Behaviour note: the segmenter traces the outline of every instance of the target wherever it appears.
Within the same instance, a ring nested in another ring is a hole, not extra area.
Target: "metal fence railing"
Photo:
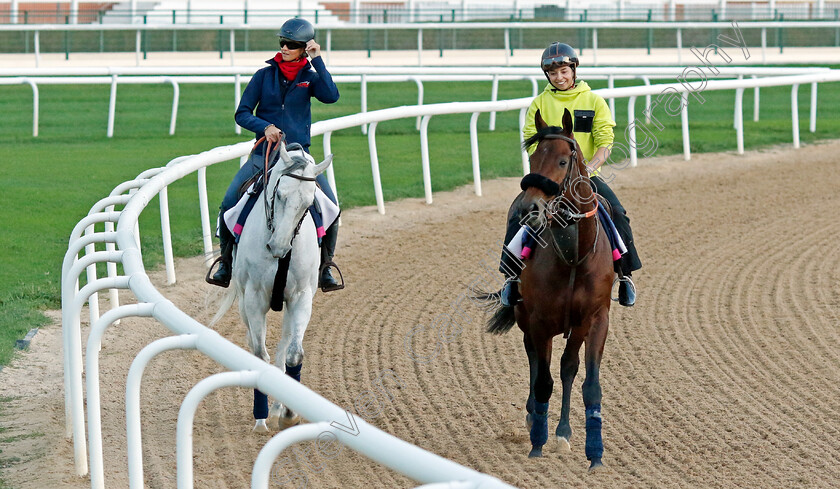
[[[838,20],[840,12],[840,2],[805,3],[749,3],[701,5],[670,4],[652,5],[597,5],[585,7],[549,3],[517,9],[512,1],[510,7],[495,5],[442,6],[436,7],[425,6],[409,8],[399,4],[362,4],[356,9],[349,3],[338,3],[330,9],[308,9],[190,8],[138,10],[115,9],[109,4],[88,4],[94,7],[73,9],[69,3],[41,4],[25,4],[20,8],[0,11],[0,24],[136,24],[141,23],[164,24],[219,24],[278,25],[290,17],[304,17],[318,24],[360,24],[383,23],[392,24],[424,22],[539,21],[700,21],[737,20],[747,21],[788,20]]]
[[[677,48],[677,64],[682,63],[679,52],[683,47],[717,45],[721,34],[732,36],[735,29],[745,46],[761,47],[762,60],[767,47],[777,47],[782,53],[785,47],[840,47],[840,21],[684,22],[470,22],[440,23],[340,25],[318,27],[316,37],[327,57],[334,51],[367,51],[369,58],[373,51],[417,51],[416,64],[423,65],[424,51],[436,52],[440,58],[446,50],[498,50],[507,65],[514,50],[544,48],[547,42],[563,38],[597,62],[597,49],[624,48],[646,49],[648,53],[657,48]],[[137,64],[151,52],[218,52],[221,59],[228,54],[233,65],[233,54],[238,51],[262,51],[276,47],[275,29],[252,25],[162,24],[74,24],[65,25],[43,24],[33,25],[0,25],[0,53],[33,53],[38,67],[40,53],[64,53],[66,60],[73,53],[136,52]],[[414,64],[416,59],[409,55],[403,64]]]

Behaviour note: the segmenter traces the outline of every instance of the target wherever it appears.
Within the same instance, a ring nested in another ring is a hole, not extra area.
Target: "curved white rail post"
[[[615,100],[613,96],[608,99],[609,108],[610,106],[610,111],[614,119],[616,114],[615,107]],[[607,80],[607,89],[613,89],[615,84],[615,80],[613,75],[608,75]]]
[[[760,112],[760,87],[756,86],[754,88],[754,102],[753,121],[758,123]],[[757,76],[752,74],[752,79],[756,80]]]
[[[598,32],[597,28],[592,30],[592,50],[593,48],[592,57],[592,66],[598,66],[597,56],[598,42]]]
[[[470,119],[470,135],[471,151],[473,175],[475,192],[477,196],[482,196],[482,192],[480,174],[479,158],[478,139],[477,122],[480,112],[474,112]]]
[[[644,112],[645,118],[645,123],[649,125],[651,122],[652,111],[651,102],[651,95],[647,94],[645,97],[645,108]],[[641,76],[642,80],[646,86],[650,86],[651,84],[649,76]],[[615,115],[612,116],[615,117]]]
[[[378,212],[383,215],[385,214],[384,201],[377,150],[375,137],[375,133],[378,122],[371,122],[368,127],[368,137],[370,157],[375,196]]]
[[[99,308],[99,298],[98,293],[93,293],[88,300],[90,322],[96,321],[99,317],[100,313]],[[91,264],[86,269],[86,274],[87,282],[90,283],[97,279],[97,269],[96,264]],[[93,254],[96,251],[94,243],[90,243],[85,248],[85,255]],[[89,235],[94,234],[96,226],[92,225],[85,229],[85,235]],[[107,226],[106,222],[106,231],[108,231]]]
[[[689,127],[688,112],[687,110],[688,106],[688,100],[687,93],[683,92],[681,95],[681,122],[683,146],[684,160],[687,161],[691,160]]]
[[[153,176],[163,170],[163,168],[152,168],[142,172],[133,180],[127,181],[117,186],[111,191],[110,196],[116,198],[113,202],[105,208],[105,212],[114,211],[114,204],[125,204],[130,200],[132,192],[141,187]],[[119,292],[115,289],[109,289],[109,296],[111,307],[115,308],[119,306]],[[117,267],[115,262],[106,263],[107,276],[112,278],[117,276]],[[90,322],[93,323],[98,319],[99,315],[98,302],[95,308],[91,307],[90,312]],[[104,224],[106,232],[114,232],[114,221],[106,221]],[[89,267],[88,272],[89,282],[96,278],[96,267]],[[105,242],[106,251],[114,251],[116,248],[115,242]],[[139,229],[136,237],[139,244]],[[96,206],[90,212],[95,212]]]
[[[206,178],[206,167],[202,167],[197,172],[197,179],[199,202],[200,217],[202,226],[202,235],[205,259],[207,264],[212,261],[213,248],[212,237],[213,233],[211,229],[208,201]]]
[[[225,372],[212,375],[200,381],[189,391],[182,404],[179,412],[176,430],[176,445],[177,487],[181,489],[192,489],[194,484],[193,475],[193,423],[196,411],[200,402],[213,391],[222,387],[236,386],[256,388],[260,372],[247,370],[249,371]]]
[[[630,155],[630,167],[637,167],[637,147],[636,140],[635,117],[635,103],[636,97],[631,95],[628,99],[628,130],[629,130],[627,143],[628,143]]]
[[[418,77],[413,76],[409,79],[414,81],[417,86],[418,94],[417,105],[422,107],[424,100],[424,86],[422,80]],[[422,116],[417,116],[415,126],[416,130],[420,130],[421,120]],[[329,168],[333,167],[331,164]]]
[[[251,483],[251,489],[268,489],[272,467],[275,461],[284,450],[299,442],[318,439],[324,434],[332,434],[334,429],[329,422],[318,422],[305,424],[289,428],[273,436],[261,449],[255,461],[252,474]]]
[[[78,293],[78,274],[71,276],[69,274],[75,263],[79,262],[78,253],[90,243],[99,242],[116,241],[116,233],[99,233],[88,235],[82,235],[84,229],[96,223],[117,220],[120,214],[115,212],[107,212],[88,215],[77,224],[70,236],[68,250],[63,260],[61,281],[62,285],[61,295],[62,309],[62,330],[64,359],[65,421],[65,437],[69,438],[73,435],[72,422],[70,370],[69,366],[71,357],[69,348],[70,342],[70,324],[80,324],[80,318],[78,314],[71,314],[70,306]]]
[[[733,109],[733,129],[737,130],[738,126],[738,113],[742,111],[742,107],[739,107],[739,100],[738,89],[736,89],[735,101]],[[737,80],[743,80],[743,75],[738,75]]]
[[[87,475],[87,458],[85,453],[85,430],[84,397],[82,377],[82,350],[80,323],[69,324],[68,352],[69,360],[69,374],[71,389],[71,409],[73,420],[74,453],[78,455],[77,462],[77,475]],[[122,277],[100,279],[88,284],[79,291],[70,307],[74,315],[79,316],[84,303],[92,293],[110,288],[128,289],[130,277]],[[79,463],[80,459],[84,464]]]
[[[22,83],[30,84],[33,94],[33,137],[38,137],[39,129],[39,90],[37,84],[33,81],[29,79],[25,78],[22,81]]]
[[[536,77],[529,77],[530,80],[532,84],[532,96],[535,97],[538,95],[539,87]]]
[[[141,416],[140,401],[140,389],[144,369],[153,358],[162,352],[175,349],[195,349],[198,336],[194,334],[183,334],[183,335],[161,338],[149,344],[140,351],[133,361],[128,373],[126,384],[126,408],[127,438],[129,485],[130,489],[144,489],[142,454]]]
[[[491,94],[491,101],[495,103],[498,99],[499,79],[498,75],[494,74],[492,79]],[[496,121],[496,111],[491,111],[489,116],[490,118],[488,127],[490,131],[495,131]]]
[[[521,108],[519,114],[519,137],[521,152],[521,158],[523,171],[523,175],[526,175],[530,172],[529,155],[526,149],[521,148],[524,143],[524,136],[523,129],[524,131],[525,120],[528,108]]]
[[[426,204],[432,204],[433,200],[431,179],[430,170],[430,162],[428,140],[428,126],[431,115],[420,116],[421,121],[420,126],[421,162],[425,197]]]
[[[125,205],[131,197],[128,195],[125,194],[121,195],[111,195],[99,201],[92,206],[88,214],[90,215],[101,212],[114,212],[114,205]],[[106,265],[107,276],[112,277],[117,277],[117,268],[116,263],[108,261]],[[90,312],[90,321],[93,322],[98,319],[98,302],[94,301],[90,303],[91,307]],[[119,302],[118,298],[118,294],[116,290],[109,290],[112,307],[117,307]],[[114,228],[113,221],[105,221],[104,226],[106,232],[113,232]],[[112,252],[116,250],[115,242],[105,242],[106,251]],[[88,268],[88,275],[90,278],[92,270],[94,279],[96,276],[96,267],[92,266]],[[94,314],[93,304],[96,304],[96,310],[97,314]]]
[[[176,280],[172,245],[168,198],[168,187],[164,187],[160,192],[158,196],[159,200],[161,224],[163,253],[167,280],[168,285],[174,284]]]
[[[173,89],[173,98],[171,114],[169,131],[169,135],[174,135],[175,133],[178,109],[179,101],[179,97],[180,91],[178,82],[174,79],[170,77],[165,77],[165,80],[172,85]]]
[[[99,347],[106,328],[120,319],[133,316],[148,317],[152,315],[154,304],[143,303],[122,306],[105,313],[91,328],[86,347],[85,365],[87,392],[88,422],[88,438],[90,458],[90,473],[92,489],[105,489],[101,424],[101,405],[99,371]],[[119,254],[115,261],[121,261],[122,252],[114,252]]]
[[[798,101],[798,90],[799,84],[793,84],[791,90],[791,109],[793,141],[793,147],[797,149],[800,148],[799,120]]]
[[[817,82],[813,82],[811,85],[811,96],[810,119],[809,132],[814,133],[816,132],[817,108]]]
[[[114,133],[114,129],[115,109],[117,93],[117,83],[118,74],[111,74],[111,84],[110,93],[109,108],[107,128],[107,137],[112,138]]]
[[[744,154],[744,138],[743,115],[743,98],[744,88],[736,88],[735,115],[735,124],[737,144],[737,150],[738,154]]]

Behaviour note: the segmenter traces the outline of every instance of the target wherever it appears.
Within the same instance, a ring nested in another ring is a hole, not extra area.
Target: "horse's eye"
[[[568,159],[564,158],[561,158],[558,163],[558,166],[563,167],[567,165],[568,163]]]

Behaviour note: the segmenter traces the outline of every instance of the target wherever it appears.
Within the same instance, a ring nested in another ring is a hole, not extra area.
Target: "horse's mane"
[[[528,148],[534,144],[538,143],[544,139],[549,135],[560,134],[564,134],[564,130],[560,127],[554,126],[547,126],[537,131],[537,133],[525,140],[522,145],[524,150]]]

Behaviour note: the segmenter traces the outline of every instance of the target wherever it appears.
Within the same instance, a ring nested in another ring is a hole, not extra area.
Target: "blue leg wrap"
[[[600,410],[601,405],[593,405],[586,409],[586,432],[585,453],[588,460],[600,460],[603,453],[603,445],[601,433],[602,421]]]
[[[547,422],[548,416],[548,403],[534,402],[534,412],[531,414],[533,423],[530,432],[530,439],[533,447],[541,447],[547,442],[548,436],[548,426]]]
[[[529,413],[533,413],[535,409],[534,404],[535,404],[535,400],[533,396],[529,396],[529,397],[526,403],[526,411]]]
[[[289,366],[288,364],[285,366],[286,370],[286,374],[291,377],[296,381],[300,382],[301,375],[302,363],[296,366]]]
[[[268,400],[267,396],[260,391],[254,388],[254,395],[253,414],[255,419],[266,419],[268,416]]]

